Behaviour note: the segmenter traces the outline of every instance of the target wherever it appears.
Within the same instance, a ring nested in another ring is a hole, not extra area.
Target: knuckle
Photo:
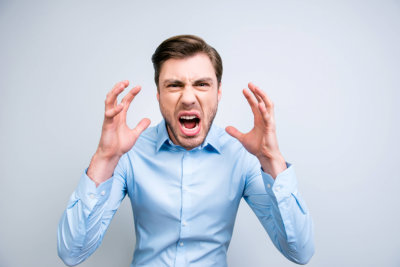
[[[139,136],[140,134],[140,129],[139,131],[138,127],[137,127],[133,129],[133,132],[135,136]]]
[[[116,112],[117,111],[113,108],[114,109],[110,109],[106,111],[105,112],[105,116],[109,118],[111,118],[115,116]]]
[[[105,105],[108,105],[112,103],[110,99],[111,98],[106,98],[105,102],[104,100]]]

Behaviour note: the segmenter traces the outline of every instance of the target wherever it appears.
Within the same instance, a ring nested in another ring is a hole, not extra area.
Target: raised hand
[[[274,105],[265,92],[264,92],[258,87],[249,82],[248,87],[252,93],[252,94],[244,88],[243,93],[251,108],[254,118],[254,126],[250,132],[246,133],[241,132],[232,126],[228,126],[226,130],[230,135],[238,139],[247,150],[258,158],[264,171],[270,174],[274,179],[281,172],[286,169],[286,164],[284,159],[280,152],[276,134],[276,128],[274,114]]]
[[[121,156],[132,148],[140,134],[150,125],[150,119],[142,119],[134,129],[131,129],[127,126],[126,121],[127,112],[132,101],[142,88],[139,86],[134,87],[122,100],[120,104],[117,104],[117,96],[129,85],[129,81],[123,81],[116,84],[112,90],[107,95],[105,102],[105,113],[101,137],[98,148],[100,153],[105,157],[111,158],[116,156],[120,157]]]
[[[91,161],[87,174],[91,179],[95,181],[97,185],[112,176],[113,171],[121,156],[132,148],[139,136],[150,124],[150,120],[146,118],[141,120],[135,128],[131,129],[127,126],[126,121],[127,112],[132,101],[142,88],[139,85],[131,89],[124,97],[118,105],[117,100],[118,95],[129,85],[129,81],[123,81],[116,84],[113,88],[107,95],[105,102],[105,112],[100,141],[96,152]]]

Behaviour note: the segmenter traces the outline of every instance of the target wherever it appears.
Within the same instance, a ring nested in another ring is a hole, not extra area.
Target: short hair
[[[157,48],[152,56],[152,60],[155,72],[154,77],[158,90],[159,87],[159,77],[162,65],[166,61],[171,58],[176,59],[181,59],[193,56],[199,53],[203,53],[208,56],[214,68],[218,83],[220,84],[222,77],[223,68],[222,64],[222,60],[218,52],[214,48],[209,45],[201,38],[197,36],[193,35],[178,35],[169,38],[162,42]]]

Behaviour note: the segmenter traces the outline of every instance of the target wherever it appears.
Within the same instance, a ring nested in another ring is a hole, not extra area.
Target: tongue
[[[185,128],[192,129],[196,126],[196,124],[195,120],[185,120],[183,123],[185,127]]]

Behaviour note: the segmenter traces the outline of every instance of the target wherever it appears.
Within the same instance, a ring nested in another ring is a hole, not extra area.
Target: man
[[[113,216],[126,194],[130,197],[135,220],[136,244],[132,266],[227,266],[226,253],[230,242],[237,210],[242,196],[257,216],[277,248],[290,260],[300,264],[306,264],[314,253],[312,220],[297,190],[294,170],[290,163],[286,163],[279,150],[275,128],[273,104],[267,95],[251,82],[248,86],[251,92],[242,90],[254,114],[254,129],[245,134],[230,126],[225,131],[212,124],[221,95],[222,61],[217,51],[198,37],[189,34],[168,38],[157,48],[152,58],[155,70],[155,80],[157,87],[157,98],[163,118],[161,123],[146,130],[150,123],[149,119],[142,119],[135,129],[130,129],[126,123],[126,114],[131,102],[141,89],[137,85],[117,104],[117,96],[129,85],[128,81],[118,82],[108,94],[105,103],[105,116],[98,148],[71,198],[59,224],[58,233],[58,254],[67,265],[76,265],[92,254],[99,245]]]

